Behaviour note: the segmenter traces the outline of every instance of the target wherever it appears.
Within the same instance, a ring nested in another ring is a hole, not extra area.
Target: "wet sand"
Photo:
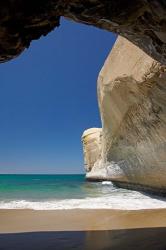
[[[99,210],[101,209],[95,210],[91,209],[87,210],[82,209],[62,210],[48,210],[44,211],[30,210],[21,210],[0,210],[0,233],[30,232],[39,231],[70,231],[105,230],[122,229],[143,228],[162,227],[166,227],[166,209],[144,210],[124,211],[126,210]]]
[[[146,210],[127,211],[121,210],[85,210],[78,209],[74,210],[57,210],[51,211],[21,210],[0,210],[0,250],[57,250],[74,249],[91,250],[108,250],[106,249],[115,250],[136,250],[134,249],[166,250],[166,209]]]

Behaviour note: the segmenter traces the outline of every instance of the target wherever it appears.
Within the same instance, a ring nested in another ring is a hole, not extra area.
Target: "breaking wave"
[[[38,201],[22,200],[0,201],[0,209],[22,209],[45,210],[51,210],[74,209],[109,209],[130,210],[151,209],[166,208],[166,199],[162,199],[150,196],[145,195],[139,192],[133,191],[131,191],[126,194],[113,195],[109,196],[108,195],[101,197],[93,198],[89,197],[82,199],[74,199],[52,200]]]

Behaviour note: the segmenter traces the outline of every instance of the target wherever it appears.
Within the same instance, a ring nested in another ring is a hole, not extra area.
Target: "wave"
[[[166,200],[162,200],[155,197],[150,197],[142,194],[138,192],[133,192],[131,196],[131,194],[118,196],[107,196],[94,198],[74,199],[55,200],[43,201],[36,201],[20,200],[4,201],[0,201],[0,209],[23,209],[44,210],[51,210],[74,209],[110,209],[129,210],[152,209],[166,208]]]
[[[102,185],[109,185],[113,186],[112,182],[110,181],[102,181]]]

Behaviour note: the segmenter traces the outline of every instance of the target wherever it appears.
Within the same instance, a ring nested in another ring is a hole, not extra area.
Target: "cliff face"
[[[92,169],[96,161],[97,162],[101,157],[101,128],[90,128],[92,129],[85,130],[82,136],[83,149],[84,155],[84,160],[86,172],[90,172]]]
[[[60,24],[60,17],[63,16],[69,19],[86,24],[91,25],[110,31],[117,33],[131,41],[147,53],[157,60],[163,63],[166,63],[166,4],[164,0],[133,0],[85,0],[34,0],[36,1],[28,0],[0,0],[0,61],[3,62],[11,59],[19,55],[23,50],[29,46],[32,40],[38,39],[43,35],[47,34]]]
[[[99,75],[98,82],[98,94],[100,110],[102,122],[102,154],[99,168],[103,167],[106,172],[106,178],[113,181],[120,186],[131,187],[160,192],[166,192],[166,111],[166,67],[160,64],[124,38],[119,36]]]
[[[102,164],[100,169],[100,165],[102,158],[101,159],[102,147],[102,129],[100,128],[93,128],[85,130],[82,136],[83,149],[84,157],[84,164],[86,173],[86,177],[90,180],[94,180],[93,179],[97,180],[104,179],[105,176],[106,178],[106,173],[104,167],[103,169]]]

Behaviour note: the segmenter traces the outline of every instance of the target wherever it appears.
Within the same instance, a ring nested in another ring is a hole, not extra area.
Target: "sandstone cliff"
[[[84,157],[84,164],[86,172],[86,177],[90,180],[101,180],[107,177],[105,169],[104,169],[101,164],[101,168],[100,169],[100,164],[102,159],[101,157],[102,147],[101,141],[102,143],[102,129],[100,128],[93,128],[85,130],[82,136],[83,149]]]
[[[102,132],[101,155],[100,164],[94,163],[95,168],[103,168],[107,175],[102,179],[108,179],[113,181],[120,186],[142,189],[160,192],[166,192],[166,100],[166,67],[160,64],[124,38],[119,36],[98,77],[98,98],[102,122]],[[94,179],[97,177],[94,174]]]

